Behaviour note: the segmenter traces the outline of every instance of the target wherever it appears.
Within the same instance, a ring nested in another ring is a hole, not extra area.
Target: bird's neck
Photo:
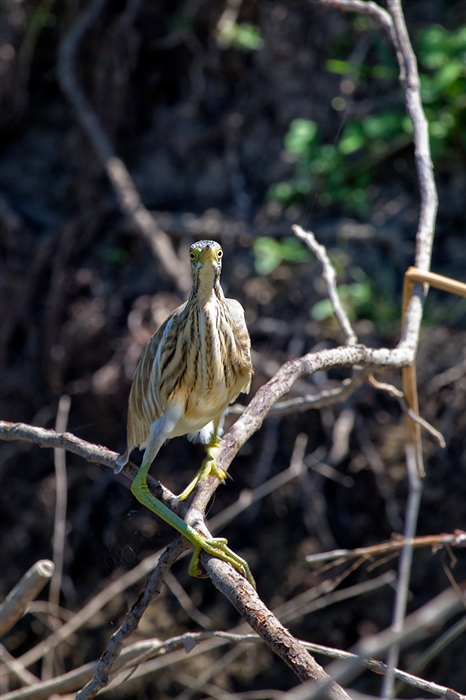
[[[192,291],[192,293],[195,297],[198,304],[203,305],[214,300],[224,300],[224,296],[219,279],[219,275],[211,274],[212,275],[201,274],[198,279],[196,284]]]

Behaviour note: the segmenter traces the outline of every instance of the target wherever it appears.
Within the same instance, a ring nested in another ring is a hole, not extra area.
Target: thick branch
[[[86,461],[109,467],[114,470],[118,454],[102,446],[90,443],[68,432],[60,433],[50,429],[46,429],[22,423],[13,423],[0,420],[0,440],[9,441],[19,440],[34,444],[43,448],[63,449],[83,457]],[[184,512],[183,507],[178,506],[178,502],[170,491],[154,478],[148,476],[147,482],[153,495],[163,502],[175,512]],[[128,462],[123,472],[126,477],[132,480],[138,471],[138,466]]]
[[[206,568],[214,584],[228,599],[241,615],[261,637],[270,649],[276,653],[293,671],[303,681],[314,680],[320,685],[327,684],[325,695],[329,700],[348,700],[349,697],[341,687],[335,684],[304,647],[278,620],[259,598],[256,592],[241,575],[223,562],[215,558],[204,556],[204,560]]]

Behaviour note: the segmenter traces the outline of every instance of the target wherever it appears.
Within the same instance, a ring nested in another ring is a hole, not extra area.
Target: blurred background
[[[392,347],[399,341],[402,276],[412,262],[420,203],[409,119],[405,114],[395,57],[381,30],[365,17],[343,13],[300,0],[213,3],[206,0],[108,2],[80,42],[75,65],[77,79],[115,150],[127,166],[144,203],[186,264],[189,245],[200,237],[217,239],[225,250],[222,281],[225,292],[243,303],[251,336],[255,369],[252,395],[287,359],[344,342],[331,312],[319,265],[290,232],[293,222],[312,229],[329,250],[337,270],[340,293],[361,342]],[[99,157],[57,82],[60,46],[90,4],[79,0],[4,0],[0,14],[0,92],[1,418],[53,429],[61,396],[71,397],[68,431],[119,452],[125,447],[126,405],[134,369],[145,342],[184,297],[152,254],[148,242],[122,212]],[[373,545],[402,530],[407,491],[404,450],[405,428],[398,402],[366,385],[345,403],[323,409],[268,419],[235,459],[227,486],[218,488],[210,515],[217,515],[241,495],[287,469],[295,451],[307,467],[300,475],[253,505],[222,530],[233,549],[248,558],[263,600],[273,609],[304,596],[368,582],[397,566],[397,559],[364,565],[316,568],[304,560],[309,553]],[[466,7],[460,0],[407,0],[403,5],[421,76],[440,201],[432,270],[466,282]],[[430,290],[417,362],[421,415],[445,435],[445,450],[424,433],[426,470],[418,534],[430,535],[466,527],[466,300]],[[126,479],[68,453],[68,510],[61,599],[62,617],[79,611],[92,596],[173,539],[173,532],[132,499]],[[1,475],[0,592],[3,597],[34,561],[52,555],[56,485],[53,452],[20,442],[0,444]],[[391,623],[394,588],[386,585],[364,594],[294,615],[286,625],[301,639],[343,648]],[[208,581],[189,579],[184,560],[173,571],[203,617],[194,619],[168,587],[145,615],[140,634],[163,638],[201,627],[228,629],[237,623],[236,613]],[[296,684],[292,673],[265,649],[245,648],[214,677],[218,698],[228,693],[284,689]],[[145,580],[113,599],[54,659],[57,674],[99,657]],[[465,553],[425,550],[415,552],[409,609],[413,611],[466,574]],[[189,681],[212,665],[221,653],[212,651],[111,691],[111,697],[206,697],[206,691],[188,693]],[[181,491],[199,467],[204,448],[178,437],[163,448],[150,472],[175,492]],[[431,680],[465,690],[464,631],[418,673]],[[38,604],[9,633],[4,643],[14,657],[26,652],[60,623]],[[349,372],[320,373],[296,384],[292,397],[338,386]],[[426,641],[409,648],[400,662],[407,669],[460,615]],[[354,687],[377,694],[380,680],[366,673]],[[399,386],[399,375],[383,377]]]

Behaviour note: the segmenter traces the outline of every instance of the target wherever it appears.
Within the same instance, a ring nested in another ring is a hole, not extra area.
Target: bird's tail
[[[119,455],[117,459],[116,460],[116,466],[113,473],[117,474],[121,472],[128,462],[129,461],[130,451],[128,447],[125,452]]]

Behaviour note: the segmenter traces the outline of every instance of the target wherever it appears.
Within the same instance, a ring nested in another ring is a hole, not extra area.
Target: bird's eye
[[[220,259],[223,257],[223,251],[221,250],[220,249],[217,253],[217,258]]]
[[[190,252],[189,256],[192,261],[194,261],[196,257],[195,253],[194,252]]]

